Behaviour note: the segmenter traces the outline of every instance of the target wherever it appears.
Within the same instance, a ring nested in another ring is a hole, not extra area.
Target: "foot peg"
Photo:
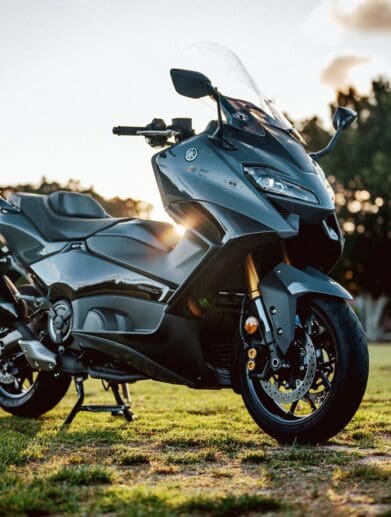
[[[109,412],[114,416],[123,416],[127,422],[133,421],[136,417],[130,410],[128,405],[125,402],[121,396],[118,388],[118,384],[110,383],[109,387],[112,391],[117,404],[115,405],[83,405],[84,399],[84,385],[83,385],[85,378],[81,377],[75,377],[75,386],[78,397],[77,402],[65,420],[62,426],[62,429],[67,428],[73,421],[76,415],[81,411],[92,412]]]

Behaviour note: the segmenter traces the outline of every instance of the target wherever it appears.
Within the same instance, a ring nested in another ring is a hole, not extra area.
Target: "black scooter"
[[[195,136],[190,119],[174,119],[168,127],[160,118],[145,127],[114,127],[115,135],[143,135],[151,146],[165,148],[153,156],[152,164],[165,208],[174,220],[188,228],[181,239],[170,224],[148,220],[111,218],[95,200],[86,195],[61,191],[47,196],[19,192],[0,202],[0,231],[3,237],[0,253],[1,290],[0,311],[0,404],[3,409],[18,416],[37,417],[58,405],[73,378],[79,395],[78,401],[65,423],[69,424],[79,410],[108,411],[133,419],[127,400],[127,383],[148,379],[206,389],[230,388],[241,394],[250,414],[261,428],[282,443],[319,443],[338,433],[352,418],[362,400],[368,376],[367,345],[360,323],[347,302],[352,296],[327,275],[342,254],[343,240],[336,216],[332,191],[317,160],[332,149],[341,132],[353,122],[357,114],[345,108],[338,108],[333,121],[336,133],[327,148],[309,156],[305,151],[300,136],[270,101],[261,98],[258,105],[221,94],[202,73],[174,68],[170,73],[177,93],[194,98],[209,96],[217,103],[218,119]],[[116,402],[111,406],[83,406],[83,381],[88,377],[100,379],[112,388]]]

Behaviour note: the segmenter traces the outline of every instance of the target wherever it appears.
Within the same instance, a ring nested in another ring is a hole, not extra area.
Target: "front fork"
[[[273,370],[277,370],[280,366],[281,360],[277,351],[277,346],[274,337],[272,328],[262,299],[260,287],[260,279],[258,273],[252,254],[248,253],[245,259],[245,268],[248,291],[248,297],[252,302],[257,315],[260,328],[264,343],[268,347],[270,354],[270,365]],[[255,362],[250,360],[248,363],[249,370],[255,367]],[[248,320],[246,320],[244,324],[246,330],[246,325]],[[251,353],[248,354],[251,360]]]

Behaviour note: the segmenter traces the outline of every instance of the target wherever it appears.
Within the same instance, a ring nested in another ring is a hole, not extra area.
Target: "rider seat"
[[[28,193],[15,193],[11,195],[9,200],[24,213],[27,218],[32,222],[47,241],[58,241],[84,239],[98,232],[114,225],[119,221],[128,220],[128,218],[111,218],[99,203],[89,195],[85,194],[63,191],[59,191],[48,195],[43,195]]]

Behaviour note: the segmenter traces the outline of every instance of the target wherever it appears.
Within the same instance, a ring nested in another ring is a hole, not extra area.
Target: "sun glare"
[[[176,231],[178,235],[183,236],[185,234],[186,230],[186,228],[184,226],[177,224],[174,225],[175,231]]]

